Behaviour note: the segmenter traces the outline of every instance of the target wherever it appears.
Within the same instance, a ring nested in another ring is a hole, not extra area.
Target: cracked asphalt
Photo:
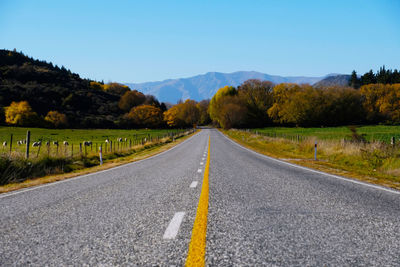
[[[204,164],[200,165],[210,135],[211,139],[209,186],[209,203],[206,246],[206,265],[211,266],[400,266],[400,194],[336,178],[279,162],[247,150],[235,144],[216,130],[205,129],[169,151],[148,159],[109,170],[40,187],[0,195],[0,266],[100,266],[183,266],[186,259],[202,183]],[[164,233],[176,212],[186,212],[176,237],[171,239],[163,239]],[[189,188],[193,181],[199,181],[197,187]]]

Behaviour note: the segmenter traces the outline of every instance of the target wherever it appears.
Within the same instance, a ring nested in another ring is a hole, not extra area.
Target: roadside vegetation
[[[304,135],[297,139],[296,129],[289,138],[290,129],[286,129],[286,133],[281,135],[268,134],[268,129],[247,131],[231,129],[222,131],[228,136],[237,142],[260,153],[304,166],[324,171],[330,173],[351,177],[373,183],[395,188],[400,189],[400,145],[393,145],[378,141],[365,142],[360,134],[355,130],[348,130],[348,134],[342,139],[334,138],[330,135],[314,137],[308,132],[309,135]],[[317,161],[314,160],[314,145],[316,140],[318,143]],[[331,128],[331,135],[336,131]]]

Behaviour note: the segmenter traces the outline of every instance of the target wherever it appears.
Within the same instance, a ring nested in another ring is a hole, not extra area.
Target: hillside
[[[162,81],[141,83],[124,83],[131,88],[138,90],[146,94],[151,94],[156,96],[160,101],[174,103],[181,99],[193,99],[198,101],[210,98],[215,94],[218,89],[226,85],[237,86],[249,79],[267,80],[276,83],[290,82],[291,83],[305,83],[314,84],[325,77],[305,77],[301,76],[297,77],[287,77],[271,75],[253,71],[239,71],[232,73],[208,72],[208,73],[187,78],[171,79]]]
[[[320,87],[339,86],[347,86],[349,85],[350,77],[352,76],[348,75],[336,75],[334,76],[329,76],[314,84],[314,87]]]
[[[49,111],[54,110],[67,115],[70,127],[74,127],[89,128],[87,127],[100,128],[115,127],[115,122],[121,114],[121,110],[117,107],[120,95],[93,88],[90,85],[91,80],[81,79],[78,75],[63,67],[59,67],[47,62],[33,59],[19,52],[4,50],[0,50],[0,107],[9,106],[12,101],[28,101],[33,110],[40,116],[45,116]]]

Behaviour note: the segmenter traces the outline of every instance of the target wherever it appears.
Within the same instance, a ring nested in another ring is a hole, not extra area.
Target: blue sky
[[[296,75],[321,76],[330,73],[349,73],[354,69],[361,73],[378,68],[384,64],[390,68],[400,68],[400,0],[318,1],[273,0],[213,1],[99,1],[69,1],[40,0],[34,1],[0,0],[0,48],[16,49],[30,56],[63,65],[84,77],[105,81],[132,82],[154,81],[170,78],[186,77],[211,71],[230,72],[241,70],[253,70],[276,75],[292,76]]]

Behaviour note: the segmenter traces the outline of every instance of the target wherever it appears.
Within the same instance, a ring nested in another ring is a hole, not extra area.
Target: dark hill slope
[[[0,50],[0,107],[8,106],[13,101],[28,101],[35,112],[42,116],[46,115],[48,111],[55,110],[67,115],[71,127],[113,127],[115,122],[121,114],[121,112],[118,107],[118,103],[120,96],[100,90],[97,90],[90,87],[91,80],[80,78],[78,74],[73,73],[69,70],[63,67],[59,67],[45,61],[41,61],[30,58],[21,53],[5,50]]]
[[[349,85],[350,75],[336,75],[334,76],[330,76],[325,78],[318,82],[313,85],[315,87],[321,87],[340,86],[347,86]]]

